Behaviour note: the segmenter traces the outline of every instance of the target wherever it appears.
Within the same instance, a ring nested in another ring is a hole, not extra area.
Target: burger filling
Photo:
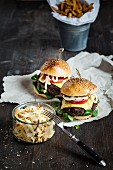
[[[55,110],[58,116],[63,117],[65,121],[72,121],[74,120],[74,116],[86,116],[90,115],[93,116],[97,116],[98,112],[98,110],[96,108],[99,102],[99,100],[98,100],[96,95],[92,95],[89,97],[87,96],[81,97],[81,100],[82,101],[79,100],[80,98],[76,97],[63,96],[63,98],[64,98],[61,104],[61,102],[54,101],[56,102],[52,102],[52,106]],[[74,99],[76,98],[76,102],[78,102],[78,99],[79,101],[79,103],[73,104],[74,100],[70,100],[71,99],[69,98]],[[84,103],[80,104],[80,102],[82,102],[84,101]],[[69,99],[67,102],[65,99]]]
[[[60,88],[54,85],[55,84],[47,85],[47,90],[45,90],[45,84],[39,81],[37,81],[37,85],[40,89],[44,89],[43,93],[44,92],[46,94],[48,92],[53,95],[59,95],[60,93]]]
[[[86,110],[82,108],[73,107],[69,108],[64,108],[63,111],[65,113],[67,113],[72,116],[87,116],[92,114],[92,110],[93,112],[96,108],[98,104],[97,103],[93,103],[92,108],[91,109],[87,109],[87,113]],[[84,113],[86,112],[86,114]]]
[[[98,110],[96,108],[98,104],[98,100],[96,95],[94,94],[90,96],[79,97],[75,97],[63,96],[64,99],[63,99],[61,108],[64,115],[66,114],[64,113],[68,114],[73,117],[76,116],[89,116],[87,115],[97,116],[98,112]]]
[[[35,75],[32,77],[33,83],[33,84],[37,90],[39,94],[45,94],[48,99],[50,99],[54,97],[55,96],[60,95],[60,89],[62,86],[64,82],[67,82],[65,81],[69,78],[65,77],[58,77],[45,74],[40,73],[39,75]]]

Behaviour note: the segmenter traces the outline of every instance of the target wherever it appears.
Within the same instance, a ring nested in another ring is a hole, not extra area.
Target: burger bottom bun
[[[39,96],[44,97],[42,98],[47,98],[45,94],[42,94],[38,93],[38,92],[35,86],[33,84],[33,89],[35,93]]]
[[[77,120],[84,120],[88,119],[93,115],[89,115],[87,116],[74,116],[74,119]]]

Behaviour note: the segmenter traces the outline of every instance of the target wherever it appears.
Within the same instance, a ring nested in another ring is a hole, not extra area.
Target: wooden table
[[[42,65],[47,58],[55,57],[57,52],[60,47],[60,43],[58,31],[57,26],[50,12],[50,8],[46,2],[38,2],[34,4],[30,5],[26,3],[24,4],[18,4],[14,1],[2,0],[0,2],[0,83],[0,95],[3,91],[2,78],[7,75],[19,75],[31,73]],[[7,169],[12,170],[74,170],[100,170],[103,168],[99,166],[90,158],[72,141],[58,128],[56,126],[56,133],[52,139],[42,144],[33,144],[35,145],[22,144],[16,141],[12,133],[12,128],[13,124],[12,117],[12,109],[18,104],[5,103],[1,103],[0,106],[0,169],[3,170]],[[90,123],[86,123],[82,125],[78,131],[74,128],[67,129],[74,134],[80,139],[93,148],[101,155],[104,157],[107,162],[107,166],[103,169],[108,170],[112,170],[113,168],[113,111],[109,116],[97,121]],[[113,12],[113,1],[101,1],[101,6],[99,14],[95,22],[91,26],[88,42],[88,46],[84,51],[92,52],[96,52],[107,56],[113,53],[113,24],[112,20]],[[76,54],[76,52],[71,52],[65,51],[63,54],[63,59],[67,60],[68,59]]]

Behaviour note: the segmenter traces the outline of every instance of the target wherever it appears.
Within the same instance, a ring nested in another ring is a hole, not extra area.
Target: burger
[[[64,82],[65,82],[69,79],[71,75],[71,71],[70,67],[67,62],[61,59],[55,58],[53,59],[51,59],[45,62],[40,69],[40,73],[37,75],[32,76],[33,83],[33,87],[36,94],[45,98],[50,99],[56,97],[60,97],[61,93],[60,90]]]
[[[61,89],[62,96],[63,98],[61,106],[62,114],[66,117],[71,120],[75,120],[77,119],[79,120],[88,119],[93,116],[97,116],[98,112],[97,107],[99,100],[98,102],[97,96],[95,93],[97,90],[97,86],[90,81],[86,79],[82,78],[70,78],[69,80],[64,83]]]

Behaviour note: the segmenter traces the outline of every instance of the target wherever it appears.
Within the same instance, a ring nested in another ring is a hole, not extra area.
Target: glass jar
[[[39,143],[44,142],[51,138],[54,134],[55,132],[55,127],[54,129],[55,124],[53,120],[43,114],[44,111],[46,110],[54,114],[55,114],[55,110],[49,105],[44,103],[38,102],[29,102],[17,106],[13,109],[12,113],[13,121],[13,133],[17,140],[32,143]]]

